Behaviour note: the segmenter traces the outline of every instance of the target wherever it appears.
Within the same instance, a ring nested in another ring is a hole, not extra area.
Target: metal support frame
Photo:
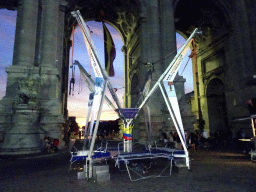
[[[103,103],[104,99],[104,97],[101,97],[100,100],[100,104],[97,116],[97,119],[95,127],[93,132],[93,136],[91,141],[90,148],[89,152],[88,157],[86,160],[86,172],[87,170],[87,164],[89,164],[89,174],[85,176],[88,176],[88,178],[92,178],[92,153],[94,148],[95,142],[97,135],[98,128],[99,124],[100,117],[102,110]],[[105,93],[107,81],[105,81],[104,84],[103,91],[99,94],[104,95]]]
[[[92,59],[92,64],[93,68],[96,78],[101,78],[105,81],[104,82],[103,92],[99,86],[97,91],[97,86],[95,86],[95,92],[99,92],[95,93],[93,101],[92,108],[98,109],[98,111],[96,123],[95,127],[93,130],[93,136],[91,140],[88,158],[86,160],[86,177],[88,178],[92,178],[92,154],[97,134],[98,127],[101,113],[104,99],[105,97],[105,90],[107,86],[117,106],[119,115],[122,119],[123,115],[120,103],[112,85],[106,72],[102,67],[97,55],[95,47],[92,39],[90,35],[90,32],[83,19],[81,15],[79,10],[72,12],[71,13],[77,20],[77,21],[81,28],[86,42],[90,47],[90,55]],[[95,96],[99,98],[96,99],[95,100]],[[92,117],[91,122],[92,120],[95,121]],[[100,103],[99,105],[99,100],[100,98]],[[94,127],[91,127],[91,131],[92,129]],[[92,122],[90,123],[93,124]]]
[[[90,35],[90,31],[84,21],[81,15],[79,10],[71,12],[71,13],[77,20],[77,21],[81,28],[86,41],[89,45],[91,49],[91,51],[90,55],[92,59],[92,64],[94,72],[96,77],[100,77],[104,78],[105,81],[107,81],[107,86],[110,92],[112,97],[116,104],[118,109],[119,117],[123,119],[123,115],[120,103],[118,98],[113,87],[105,70],[103,69],[97,54],[96,51],[93,41]]]
[[[124,127],[128,128],[131,123],[137,116],[140,110],[146,103],[158,87],[159,87],[163,96],[168,109],[170,114],[172,118],[176,129],[180,138],[186,157],[186,164],[189,169],[189,158],[186,143],[184,131],[175,90],[173,85],[172,91],[168,86],[168,82],[173,82],[176,75],[183,59],[188,49],[191,42],[195,35],[199,33],[197,28],[191,35],[170,64],[146,96],[140,105],[137,113],[133,119],[129,119],[125,118],[123,113],[117,96],[110,81],[106,72],[102,67],[100,63],[92,40],[90,34],[90,32],[83,19],[78,9],[77,11],[71,13],[77,20],[79,25],[80,25],[84,35],[86,43],[90,46],[90,53],[92,60],[92,64],[96,77],[100,77],[104,79],[104,83],[103,92],[101,89],[99,95],[101,96],[100,103],[98,110],[97,119],[95,127],[93,131],[93,136],[91,142],[89,154],[86,160],[86,173],[87,171],[87,167],[89,164],[89,173],[85,175],[92,179],[92,153],[94,146],[101,113],[102,109],[103,102],[105,95],[105,90],[107,86],[117,106],[118,110],[119,117],[124,121]],[[132,141],[124,141],[124,152],[132,152]],[[97,102],[92,105],[98,104],[99,98]]]
[[[253,135],[254,138],[256,136],[255,133],[256,135],[255,130],[255,124],[254,119],[256,118],[251,116],[251,123]]]
[[[186,164],[189,169],[189,156],[186,144],[186,142],[184,130],[182,122],[178,103],[174,85],[172,85],[171,90],[168,84],[169,82],[173,82],[174,79],[178,71],[182,61],[188,50],[193,38],[198,34],[200,33],[197,28],[196,28],[186,42],[179,51],[173,60],[164,72],[159,78],[158,80],[149,92],[139,107],[138,113],[141,109],[147,102],[152,95],[156,90],[159,87],[163,96],[168,109],[173,121],[179,137],[186,155]]]
[[[182,134],[181,129],[179,126],[179,123],[176,121],[178,121],[176,117],[175,118],[175,114],[172,109],[168,99],[167,98],[165,93],[161,85],[159,86],[163,96],[168,109],[174,124],[178,134],[179,138],[183,138],[181,139],[180,139],[184,150],[186,155],[186,164],[188,168],[190,168],[189,161],[189,156],[186,144],[186,139],[184,137],[184,131]],[[175,99],[177,99],[176,96]],[[183,127],[182,128],[183,130]]]
[[[249,141],[254,142],[255,147],[256,145],[255,141],[256,139],[256,135],[255,124],[254,119],[256,119],[256,115],[255,114],[251,115],[249,116],[251,117],[239,118],[233,120],[234,122],[238,121],[242,121],[251,120],[252,134],[253,132],[252,137],[251,139],[240,139],[238,140],[245,141]],[[253,151],[252,149],[249,153],[251,156],[251,160],[256,162],[256,149]]]
[[[174,157],[170,154],[164,153],[155,153],[148,152],[150,153],[146,153],[138,154],[139,153],[134,154],[130,153],[131,154],[121,154],[114,158],[116,162],[116,164],[120,169],[120,163],[121,161],[125,163],[126,169],[128,174],[131,181],[136,181],[144,179],[160,177],[166,177],[162,175],[169,166],[170,166],[170,176],[172,172],[172,165]],[[158,159],[156,158],[161,158],[168,159],[169,161],[168,165],[162,170],[160,174],[157,175],[143,176],[140,174],[135,170],[130,167],[129,168],[129,163],[134,160],[140,160],[151,159],[149,160]],[[132,171],[138,175],[140,177],[137,179],[132,179],[130,171]]]

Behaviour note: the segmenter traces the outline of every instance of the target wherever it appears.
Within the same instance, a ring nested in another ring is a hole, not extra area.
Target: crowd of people
[[[252,150],[256,150],[256,136],[253,141],[248,141],[251,139],[243,140],[245,137],[241,131],[238,131],[234,136],[230,130],[216,130],[212,135],[211,133],[210,138],[206,132],[201,132],[197,130],[193,131],[195,132],[185,132],[186,144],[188,149],[197,150],[200,148],[210,147],[214,149],[230,149],[239,151],[243,151],[244,153],[248,153]],[[166,146],[172,148],[178,149],[182,149],[183,147],[177,132],[172,132],[172,131],[168,134],[164,132],[161,132],[160,137],[160,143],[162,143]]]
[[[181,149],[183,148],[181,142],[180,138],[177,132],[173,132],[171,131],[168,136],[165,132],[162,132],[160,139],[160,142],[165,144],[169,147],[172,148]],[[197,130],[189,134],[186,132],[185,134],[186,140],[187,146],[195,150],[197,150],[199,146],[200,138],[201,140],[201,136]]]
[[[255,138],[255,142],[253,145],[243,142],[238,141],[245,137],[242,132],[237,132],[236,138],[233,138],[232,132],[228,130],[216,130],[209,139],[208,136],[205,132],[201,133],[197,130],[191,132],[185,131],[186,146],[188,149],[197,150],[202,147],[206,147],[207,143],[209,148],[211,146],[215,149],[232,146],[239,150],[239,149],[244,151],[249,154],[250,150],[255,150],[256,142],[256,136]],[[161,143],[170,148],[183,149],[183,147],[179,136],[177,132],[170,131],[169,134],[161,131],[160,138],[160,143]],[[52,138],[47,135],[44,139],[44,147],[46,151],[50,153],[54,153],[58,151],[58,146],[60,142],[58,139]],[[116,140],[120,139],[119,132],[113,131],[99,130],[97,134],[97,141],[108,140]],[[70,131],[67,131],[64,137],[64,141],[66,146],[69,144],[70,138]],[[79,135],[79,139],[83,139],[82,132]]]

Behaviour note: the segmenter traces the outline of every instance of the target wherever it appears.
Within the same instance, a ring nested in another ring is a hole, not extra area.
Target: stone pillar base
[[[2,143],[0,154],[3,155],[18,155],[38,153],[42,151],[43,149],[43,141],[44,140],[40,139],[40,135],[44,132],[40,130],[38,122],[39,110],[34,109],[30,109],[28,105],[26,104],[19,104],[16,106],[15,113],[13,119],[13,125],[10,125],[10,129],[5,132],[3,145]]]
[[[53,123],[48,122],[46,123],[42,123],[42,125],[41,125],[43,130],[46,131],[46,135],[52,138],[55,138],[61,140],[59,139],[63,139],[63,133],[64,129],[63,127],[63,123],[51,122]]]

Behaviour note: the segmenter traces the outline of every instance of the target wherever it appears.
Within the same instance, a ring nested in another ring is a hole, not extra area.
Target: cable
[[[75,82],[74,73],[75,73],[74,69],[75,69],[73,65],[73,61],[74,45],[74,32],[75,30],[73,25],[72,27],[72,50],[70,60],[70,67],[72,70],[72,76],[70,80],[70,85],[69,94],[70,96],[73,89],[72,97],[73,95],[74,97],[74,86]],[[72,85],[73,83],[73,87],[72,89]]]
[[[152,66],[153,65],[159,62],[164,60],[165,58],[174,53],[180,48],[184,45],[182,45],[173,51],[169,53],[160,59],[154,62],[152,62]],[[109,43],[107,42],[101,37],[95,33],[90,29],[88,25],[87,25],[90,31],[90,33],[94,35],[101,40],[106,43]],[[134,59],[134,57],[132,57],[129,55],[125,53],[123,54],[132,59]],[[80,30],[82,30],[81,27]]]
[[[173,51],[167,54],[167,55],[160,59],[154,62],[151,63],[153,64],[157,63],[163,60],[167,57],[175,52],[180,48],[182,47],[182,45]],[[101,40],[106,43],[109,43],[107,42],[96,34],[92,32],[94,31],[91,31],[91,32],[92,34],[96,36]],[[129,55],[125,53],[123,54],[132,59],[134,59],[134,57],[132,57]]]
[[[188,63],[190,59],[190,56],[181,74],[182,75],[184,71],[187,66]]]
[[[79,95],[82,91],[82,75],[80,71],[79,87],[78,92]]]

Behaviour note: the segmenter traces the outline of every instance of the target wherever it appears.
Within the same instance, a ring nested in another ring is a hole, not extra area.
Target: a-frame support
[[[187,51],[192,40],[197,33],[198,35],[198,29],[195,29],[194,31],[179,51],[171,63],[160,77],[156,83],[152,88],[138,108],[135,115],[131,118],[126,118],[124,113],[120,106],[118,99],[106,73],[102,68],[102,67],[97,56],[93,42],[90,36],[90,33],[88,28],[85,24],[81,15],[79,11],[72,12],[72,14],[77,20],[82,29],[86,42],[90,45],[90,49],[92,61],[92,63],[96,78],[101,79],[104,85],[102,88],[102,83],[98,84],[95,81],[95,92],[92,109],[94,109],[94,105],[96,105],[95,109],[98,109],[97,121],[94,129],[88,157],[86,160],[86,172],[87,170],[87,165],[89,165],[89,173],[85,175],[88,179],[92,177],[92,152],[93,150],[97,132],[105,93],[106,86],[108,87],[116,104],[117,104],[119,117],[124,121],[125,130],[130,129],[130,125],[140,110],[145,104],[149,99],[158,87],[159,87],[163,96],[168,109],[173,121],[184,150],[186,155],[186,164],[189,168],[189,160],[188,153],[185,136],[178,103],[173,81],[177,73],[183,59]],[[132,143],[130,140],[124,139],[124,151],[128,152],[132,151]],[[95,95],[97,98],[96,100]]]
[[[188,152],[186,144],[186,140],[183,126],[180,111],[178,102],[173,81],[178,71],[182,61],[186,54],[192,40],[195,36],[199,34],[198,29],[195,29],[194,31],[183,46],[181,48],[173,60],[152,88],[146,97],[140,105],[139,110],[143,107],[150,98],[155,91],[159,87],[164,98],[165,102],[170,114],[175,126],[177,132],[182,144],[184,150],[186,155],[186,164],[189,168],[189,161]]]
[[[87,159],[86,158],[86,178],[92,178],[92,158],[95,141],[97,134],[99,123],[100,117],[102,110],[103,103],[105,96],[105,91],[107,86],[117,106],[119,117],[123,118],[123,115],[120,103],[112,85],[106,72],[102,67],[101,65],[98,57],[96,51],[93,41],[90,35],[90,32],[83,19],[81,15],[79,10],[76,11],[70,13],[76,18],[76,19],[82,30],[86,42],[89,46],[90,48],[89,53],[92,60],[92,64],[94,72],[96,77],[95,84],[95,90],[91,108],[92,108],[92,111],[90,115],[92,115],[91,121],[91,125],[90,130],[92,130],[93,128],[93,135],[91,140],[90,147]],[[98,110],[96,123],[94,129],[93,127],[94,116],[93,111],[96,112]],[[87,168],[88,164],[90,168]]]

